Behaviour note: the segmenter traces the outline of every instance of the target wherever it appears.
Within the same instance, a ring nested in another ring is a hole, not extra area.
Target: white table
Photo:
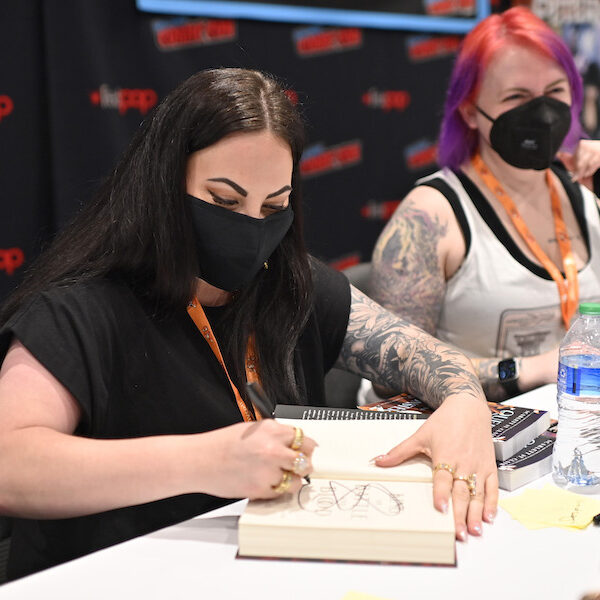
[[[184,598],[213,599],[244,598],[267,600],[315,599],[340,600],[351,590],[391,599],[515,600],[537,598],[548,600],[579,600],[583,593],[600,589],[600,528],[591,526],[582,531],[551,529],[529,531],[500,508],[494,525],[484,525],[484,535],[457,545],[457,568],[293,561],[237,559],[237,518],[245,503],[238,503],[0,587],[0,600],[31,598],[92,599]],[[555,406],[555,386],[547,386],[522,396],[516,404],[542,408]],[[528,487],[541,487],[551,480],[548,475]]]

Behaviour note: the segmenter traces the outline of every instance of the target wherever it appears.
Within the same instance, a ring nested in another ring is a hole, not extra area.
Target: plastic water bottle
[[[553,452],[553,463],[552,472],[554,481],[558,485],[576,490],[597,491],[600,487],[600,303],[582,303],[579,307],[579,316],[572,324],[560,346],[557,390],[558,412],[558,430]]]

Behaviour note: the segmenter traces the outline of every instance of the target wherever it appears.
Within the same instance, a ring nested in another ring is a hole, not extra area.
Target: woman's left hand
[[[438,468],[433,475],[433,495],[434,507],[443,512],[447,511],[451,495],[453,504],[456,538],[465,541],[468,533],[482,535],[482,520],[491,523],[496,515],[498,495],[498,479],[491,430],[491,413],[486,403],[473,397],[454,395],[446,399],[425,422],[415,434],[389,451],[386,455],[377,458],[375,464],[382,467],[396,466],[420,452],[430,457],[433,466],[441,464],[454,470],[454,475],[446,468]],[[466,477],[475,475],[475,486],[474,495],[470,494],[468,483],[456,477]]]

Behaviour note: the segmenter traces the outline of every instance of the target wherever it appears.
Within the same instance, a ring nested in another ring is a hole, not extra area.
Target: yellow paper
[[[341,600],[387,600],[381,597],[363,593],[355,591],[349,591]]]
[[[600,513],[600,500],[590,497],[563,490],[551,484],[547,484],[543,489],[528,489],[518,496],[501,500],[499,504],[514,518],[530,529],[537,529],[547,527],[558,527],[570,529],[582,529],[588,526],[596,514]]]

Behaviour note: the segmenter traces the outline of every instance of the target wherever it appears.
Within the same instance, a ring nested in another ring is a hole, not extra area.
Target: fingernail
[[[489,512],[488,514],[487,512],[486,519],[487,519],[489,523],[493,523],[496,517],[496,513],[494,512]]]
[[[386,457],[386,455],[379,455],[369,460],[369,464],[375,464],[376,462],[377,461]]]
[[[443,514],[447,514],[448,510],[448,503],[444,501],[440,506],[441,511]]]
[[[461,529],[460,531],[459,529],[457,536],[461,541],[466,542],[467,540],[467,533],[465,529]]]
[[[474,526],[473,529],[477,536],[482,534],[482,528],[480,524],[478,524]]]

